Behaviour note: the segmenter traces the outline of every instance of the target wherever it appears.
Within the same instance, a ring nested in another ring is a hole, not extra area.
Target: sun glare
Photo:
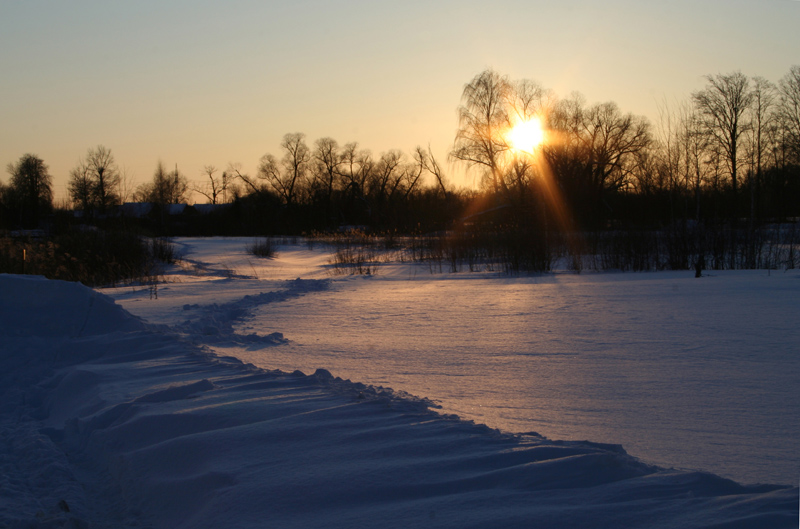
[[[516,150],[532,153],[534,149],[542,143],[544,139],[544,133],[541,122],[537,117],[526,121],[522,121],[516,124],[509,133],[508,138],[512,146]]]

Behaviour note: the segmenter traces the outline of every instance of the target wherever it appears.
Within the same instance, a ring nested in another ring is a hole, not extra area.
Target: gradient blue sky
[[[777,82],[800,58],[800,0],[589,1],[443,0],[392,2],[352,0],[235,1],[72,1],[0,0],[0,162],[4,166],[31,151],[49,164],[57,197],[64,196],[69,172],[88,148],[101,144],[111,148],[117,162],[139,182],[149,181],[159,159],[199,182],[203,165],[238,162],[252,175],[263,153],[280,154],[279,142],[286,132],[305,132],[308,143],[329,135],[342,144],[354,140],[377,155],[393,147],[409,152],[417,145],[430,145],[443,162],[452,144],[457,123],[456,111],[464,84],[488,66],[513,78],[533,79],[564,97],[580,91],[590,103],[613,100],[625,111],[657,118],[659,104],[687,100],[693,91],[703,88],[705,75],[738,71]],[[450,171],[457,184],[472,183],[454,167]]]

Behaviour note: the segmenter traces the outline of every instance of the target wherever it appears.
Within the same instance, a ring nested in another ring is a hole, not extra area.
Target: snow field
[[[205,279],[203,290],[186,280],[161,288],[158,301],[133,288],[113,291],[122,304],[147,318],[147,324],[127,313],[106,296],[74,284],[0,274],[0,526],[17,527],[411,527],[793,527],[798,518],[798,487],[744,486],[706,472],[663,469],[630,457],[619,445],[571,441],[551,441],[537,435],[504,434],[487,427],[438,413],[433,402],[388,389],[342,380],[321,369],[311,375],[262,369],[212,352],[245,351],[264,357],[293,348],[291,329],[261,322],[264,309],[289,306],[338,295],[341,285],[366,284],[359,280],[329,281],[321,277],[296,281],[278,274],[269,280]],[[43,322],[51,322],[45,333],[38,332]]]
[[[320,366],[343,378],[402,390],[434,400],[444,411],[509,432],[537,432],[551,439],[581,439],[622,445],[632,454],[658,466],[707,470],[739,482],[796,484],[800,473],[800,403],[800,329],[795,322],[800,303],[800,276],[797,271],[711,271],[698,280],[692,272],[580,274],[561,273],[516,277],[482,273],[431,274],[428,265],[383,263],[372,278],[330,275],[324,246],[299,243],[280,246],[277,259],[256,259],[243,250],[250,240],[244,239],[178,239],[188,261],[199,263],[214,280],[185,274],[172,277],[156,301],[146,291],[127,288],[107,291],[129,310],[149,321],[183,329],[192,341],[266,369],[312,372]],[[237,262],[234,279],[218,274]]]

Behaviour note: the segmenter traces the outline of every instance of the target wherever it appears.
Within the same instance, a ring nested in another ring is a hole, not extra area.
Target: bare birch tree
[[[720,149],[724,152],[730,175],[733,192],[735,196],[738,188],[738,174],[742,155],[740,147],[743,135],[750,125],[747,119],[747,112],[752,102],[753,97],[748,78],[740,72],[712,76],[707,76],[707,84],[706,88],[693,94],[693,100],[703,120],[704,128]]]

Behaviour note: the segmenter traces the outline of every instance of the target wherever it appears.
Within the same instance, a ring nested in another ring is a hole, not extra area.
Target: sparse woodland
[[[192,235],[300,235],[340,241],[347,237],[330,237],[343,227],[356,228],[362,241],[365,234],[397,245],[402,238],[410,258],[445,262],[450,270],[490,268],[509,272],[548,271],[559,262],[577,272],[586,269],[656,270],[663,269],[707,269],[796,267],[800,232],[800,66],[794,66],[777,83],[737,72],[707,76],[705,85],[684,102],[663,103],[657,123],[625,112],[612,102],[589,104],[579,94],[562,97],[530,80],[513,80],[490,69],[480,73],[464,87],[456,136],[448,161],[480,176],[480,189],[456,189],[429,147],[417,147],[411,154],[393,150],[376,155],[354,143],[341,144],[333,138],[307,139],[303,133],[286,133],[277,153],[262,156],[255,174],[246,174],[236,162],[222,170],[207,164],[196,182],[158,162],[152,181],[133,190],[108,147],[90,148],[69,175],[70,202],[55,209],[47,164],[31,153],[8,165],[9,182],[0,184],[0,235],[21,229],[43,229],[46,239],[35,243],[53,249],[54,238],[80,229],[153,236]],[[507,135],[515,124],[535,117],[541,120],[546,140],[531,153],[514,149]],[[0,247],[1,272],[20,271],[19,249],[24,245],[35,254],[31,241],[6,236]],[[215,205],[227,205],[207,214],[169,216],[167,206],[185,201],[191,191]],[[154,204],[147,215],[134,218],[120,214],[119,204],[132,200]]]

